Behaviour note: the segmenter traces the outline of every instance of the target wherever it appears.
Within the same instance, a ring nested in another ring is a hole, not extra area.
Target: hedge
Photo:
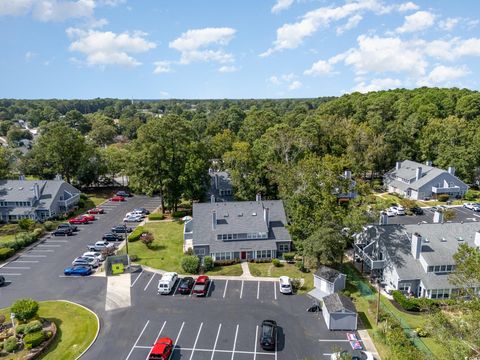
[[[3,260],[8,258],[14,254],[15,252],[15,250],[11,248],[7,247],[3,248],[0,248],[0,260]]]
[[[25,334],[27,334],[35,332],[42,330],[42,323],[38,320],[34,320],[26,324],[24,331]]]
[[[164,214],[160,213],[152,213],[148,215],[148,219],[153,221],[154,220],[163,220],[164,218]]]
[[[23,233],[18,234],[14,240],[0,243],[0,248],[9,248],[13,249],[17,251],[33,243],[40,238],[43,234],[43,229],[39,228],[33,230],[33,232]]]
[[[174,211],[176,212],[172,212],[172,217],[175,218],[181,218],[189,214],[188,213],[187,211]]]
[[[215,260],[214,263],[215,266],[224,266],[233,265],[239,263],[240,263],[240,259],[232,259],[230,260]]]
[[[205,256],[203,259],[203,265],[205,270],[208,271],[214,268],[214,264],[213,260],[211,256]]]
[[[394,299],[404,310],[411,311],[421,311],[428,308],[439,307],[445,305],[452,305],[456,303],[456,299],[439,299],[417,298],[407,298],[401,291],[396,290],[391,293]]]
[[[33,348],[39,345],[45,341],[47,337],[43,331],[37,331],[25,335],[23,339],[26,348],[29,349]]]
[[[139,240],[141,235],[145,232],[144,227],[142,226],[138,226],[133,232],[129,234],[128,239],[129,242],[134,242]]]
[[[295,253],[293,252],[286,252],[288,253],[283,253],[283,255],[282,255],[284,260],[289,261],[293,261],[295,256]]]
[[[414,300],[416,299],[410,299],[406,298],[404,294],[401,292],[397,290],[391,292],[394,300],[405,310],[419,312],[420,308],[416,302]]]
[[[449,198],[449,195],[447,194],[441,194],[437,196],[438,201],[442,202],[446,202]]]

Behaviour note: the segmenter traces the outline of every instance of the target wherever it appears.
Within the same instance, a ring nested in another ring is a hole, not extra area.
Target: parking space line
[[[170,355],[169,358],[169,360],[170,360],[172,356],[175,351],[176,344],[177,344],[181,334],[184,326],[185,324],[185,322],[182,322],[182,324],[178,334],[175,341],[173,345],[173,350]]]
[[[31,267],[20,267],[10,266],[6,266],[1,269],[31,269]]]
[[[60,240],[54,239],[50,239],[48,240],[43,244],[48,243],[55,242],[62,243],[66,243],[70,241],[66,240]]]
[[[257,349],[258,337],[258,324],[256,327],[255,345],[254,346],[254,360],[256,360]]]
[[[274,297],[276,301],[277,299],[276,284],[276,283],[277,282],[273,282],[274,290]]]
[[[200,325],[195,341],[191,352],[190,360],[194,359],[193,358],[193,357],[197,343],[201,330],[203,326],[203,321]]]
[[[128,360],[130,357],[134,349],[138,343],[139,340],[143,334],[148,325],[150,321],[148,319],[144,327],[140,333],[136,341],[132,347],[126,358],[126,360]]]
[[[226,281],[225,288],[223,294],[223,298],[225,298],[226,293],[228,285],[228,280],[229,282],[228,278]]]
[[[254,353],[253,351],[249,351],[235,350],[234,354],[242,354],[253,355]],[[198,352],[212,352],[212,349],[210,349],[196,348],[195,351]],[[275,354],[271,352],[257,352],[257,355],[266,355],[275,356]],[[233,353],[233,351],[231,350],[222,350],[217,349],[215,352],[220,353]],[[194,349],[192,348],[187,348],[178,346],[174,347],[185,351],[191,351]],[[152,347],[142,346],[136,346],[136,348],[150,348]]]
[[[222,325],[220,322],[218,329],[214,345],[212,353],[211,358],[210,360],[213,360],[215,351],[217,344],[218,339]]]
[[[0,275],[5,276],[20,276],[23,274],[19,273],[0,273]]]
[[[36,252],[54,252],[54,250],[50,249],[34,249],[36,248],[32,249],[28,252],[38,251]]]
[[[144,293],[145,292],[155,276],[156,272],[155,274],[154,272],[151,278],[146,285],[144,289]]]
[[[181,279],[177,280],[177,285],[174,290],[173,295],[174,297],[177,291],[181,281],[179,280]],[[192,289],[193,291],[193,288]]]
[[[238,332],[239,325],[237,323],[236,329],[233,348],[231,359],[232,360],[234,359],[236,345]],[[243,282],[242,280],[242,284],[243,286]]]
[[[16,260],[11,263],[15,263],[13,262],[17,263],[37,263],[40,261],[36,260]]]
[[[277,355],[278,339],[278,334],[276,331],[275,336],[275,360],[277,360]]]
[[[131,285],[132,288],[143,273],[143,269]]]
[[[62,245],[46,244],[41,244],[37,245],[37,247],[61,247]]]
[[[257,301],[259,299],[260,285],[260,281],[258,281],[257,284]]]
[[[240,296],[240,300],[242,298],[243,292],[244,280],[242,280],[241,285]]]
[[[154,344],[156,344],[156,343],[158,340],[167,322],[168,321],[164,321],[164,322],[155,340]],[[150,355],[150,350],[149,353],[147,355],[146,360],[148,360]],[[153,347],[144,347],[150,349]],[[137,348],[139,347],[138,345]]]
[[[26,257],[47,257],[47,255],[30,255],[26,254],[24,255],[20,255],[20,257],[23,257],[21,258]]]

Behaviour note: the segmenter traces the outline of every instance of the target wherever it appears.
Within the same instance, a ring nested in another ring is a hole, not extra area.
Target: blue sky
[[[310,0],[212,0],[206,1],[112,0],[0,0],[0,74],[2,81],[0,97],[13,98],[83,98],[106,97],[155,99],[168,98],[266,98],[334,96],[355,91],[369,91],[402,87],[435,86],[479,88],[480,52],[480,2],[463,0],[451,1],[410,1],[354,0],[332,1]]]

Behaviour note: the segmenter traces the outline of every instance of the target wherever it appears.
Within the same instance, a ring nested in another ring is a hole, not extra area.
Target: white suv
[[[292,286],[290,278],[287,276],[281,276],[279,279],[279,284],[280,292],[284,294],[291,294],[292,292]]]

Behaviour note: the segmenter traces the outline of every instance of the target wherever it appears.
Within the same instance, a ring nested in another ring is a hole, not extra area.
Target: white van
[[[292,287],[290,278],[287,276],[281,276],[279,279],[279,284],[280,292],[284,294],[291,294],[292,292]]]
[[[168,272],[163,274],[161,280],[159,280],[158,287],[158,293],[161,294],[169,294],[172,290],[178,278],[178,274],[175,272]]]

